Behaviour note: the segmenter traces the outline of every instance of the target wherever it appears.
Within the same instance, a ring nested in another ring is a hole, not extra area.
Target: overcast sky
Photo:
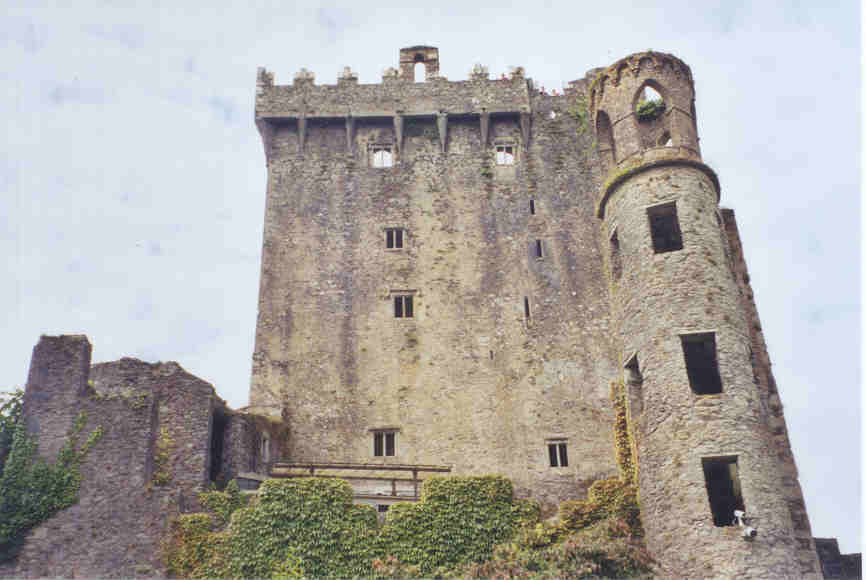
[[[233,408],[247,404],[256,312],[266,177],[263,149],[252,119],[257,65],[276,73],[276,84],[288,84],[302,66],[316,73],[316,82],[333,84],[343,66],[352,66],[363,83],[380,82],[383,68],[397,65],[399,48],[423,43],[440,47],[441,75],[464,81],[474,63],[487,64],[494,77],[519,64],[533,80],[551,90],[628,54],[648,49],[674,53],[691,66],[696,83],[698,123],[704,160],[720,174],[723,206],[735,209],[815,536],[839,538],[842,551],[860,551],[861,414],[859,161],[860,17],[857,2],[545,2],[308,2],[62,2],[4,1],[0,32],[0,110],[5,128],[0,154],[0,257],[8,273],[1,285],[0,390],[25,384],[31,351],[41,334],[87,333],[94,347],[94,362],[133,356],[149,361],[172,360],[212,383]]]

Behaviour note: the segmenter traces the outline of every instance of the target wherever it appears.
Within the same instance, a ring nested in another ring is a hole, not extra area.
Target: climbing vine
[[[90,450],[102,437],[103,429],[99,426],[89,434],[83,444],[79,445],[81,435],[87,422],[87,414],[81,411],[77,417],[65,443],[54,462],[50,463],[37,456],[37,441],[28,435],[22,423],[18,421],[14,428],[11,445],[0,480],[0,562],[13,557],[26,532],[63,509],[77,503],[81,480],[80,465]]]
[[[156,486],[165,486],[170,482],[173,476],[170,463],[171,452],[174,445],[174,441],[170,436],[165,426],[160,429],[160,434],[156,442],[156,447],[154,455],[154,472],[149,487]]]

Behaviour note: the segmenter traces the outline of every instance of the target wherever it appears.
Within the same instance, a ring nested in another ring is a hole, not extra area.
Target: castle
[[[109,569],[137,576],[158,572],[157,537],[168,517],[195,508],[195,492],[214,479],[236,477],[250,486],[267,475],[332,474],[352,480],[357,500],[381,506],[416,499],[424,473],[506,474],[520,496],[534,498],[549,509],[562,500],[583,497],[591,482],[616,475],[611,384],[625,383],[638,466],[640,503],[648,548],[664,569],[686,577],[718,576],[823,578],[732,211],[719,208],[720,180],[701,158],[690,67],[672,55],[653,52],[631,55],[570,83],[560,95],[539,91],[520,69],[494,80],[477,64],[464,82],[439,77],[439,49],[416,45],[400,51],[399,68],[388,68],[379,84],[362,84],[348,67],[334,85],[316,85],[313,74],[302,69],[291,85],[278,85],[264,68],[257,73],[255,122],[262,137],[268,174],[260,292],[249,409],[228,410],[210,386],[171,363],[150,364],[130,359],[90,366],[90,344],[84,336],[44,337],[34,351],[25,399],[25,421],[45,457],[56,453],[78,409],[108,420],[105,439],[84,468],[80,502],[30,533],[17,562],[3,574],[54,575],[62,568],[93,575]],[[79,553],[81,518],[113,522],[83,558]],[[745,534],[733,512],[741,510],[758,537]],[[169,485],[151,485],[166,464],[170,469]]]

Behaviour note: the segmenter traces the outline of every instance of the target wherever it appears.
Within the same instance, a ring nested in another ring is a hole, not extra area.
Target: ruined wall
[[[274,86],[268,73],[260,72],[256,116],[267,149],[268,181],[258,319],[250,404],[257,411],[287,416],[292,432],[290,458],[294,461],[385,462],[452,465],[456,474],[498,473],[512,477],[518,493],[550,502],[581,496],[591,480],[615,474],[609,386],[618,359],[609,328],[609,309],[593,206],[598,177],[592,138],[569,112],[585,82],[576,84],[571,96],[540,96],[520,73],[502,81],[477,72],[469,81],[414,83],[398,76],[378,85],[315,86],[307,74],[290,86]],[[396,456],[375,458],[371,428],[397,430]],[[568,440],[569,466],[551,468],[546,445],[549,439]],[[371,146],[391,145],[395,163],[390,169],[369,167]],[[413,296],[414,318],[394,318],[394,294]],[[385,228],[406,228],[403,250],[387,249]],[[512,146],[517,158],[512,166],[495,164],[496,146]],[[536,240],[541,240],[543,257],[536,257]]]
[[[132,358],[90,366],[91,345],[85,336],[43,336],[34,350],[24,401],[23,417],[29,433],[38,440],[38,454],[52,461],[67,439],[67,434],[79,412],[87,413],[85,434],[100,426],[104,434],[83,461],[79,503],[63,510],[30,532],[17,560],[0,565],[0,577],[30,578],[56,576],[75,577],[129,577],[161,575],[159,546],[169,520],[181,512],[199,510],[195,495],[209,483],[211,427],[214,408],[225,408],[210,384],[187,373],[175,362],[149,364]],[[166,443],[165,461],[160,459],[160,440]],[[230,464],[233,446],[225,456]],[[239,421],[253,420],[238,413]],[[283,441],[274,436],[275,446]],[[252,437],[261,436],[252,428]]]

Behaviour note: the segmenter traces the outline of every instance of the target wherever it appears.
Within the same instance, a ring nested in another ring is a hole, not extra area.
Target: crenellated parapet
[[[379,123],[384,119],[392,119],[398,150],[402,140],[401,131],[404,121],[411,119],[435,120],[445,150],[448,118],[477,119],[482,135],[491,116],[517,116],[525,130],[524,146],[529,141],[529,116],[531,109],[531,83],[525,78],[523,67],[514,67],[508,76],[490,80],[487,67],[475,65],[466,81],[449,81],[439,75],[438,48],[417,46],[400,50],[399,68],[386,68],[380,84],[359,84],[357,75],[346,66],[336,85],[316,85],[313,73],[304,69],[295,74],[292,85],[275,85],[273,74],[260,67],[257,75],[256,120],[267,146],[269,138],[268,124],[297,123],[301,152],[307,125],[311,122],[345,122],[348,148],[351,148],[352,135],[358,123],[367,121]],[[412,68],[423,64],[424,80],[416,80]]]

